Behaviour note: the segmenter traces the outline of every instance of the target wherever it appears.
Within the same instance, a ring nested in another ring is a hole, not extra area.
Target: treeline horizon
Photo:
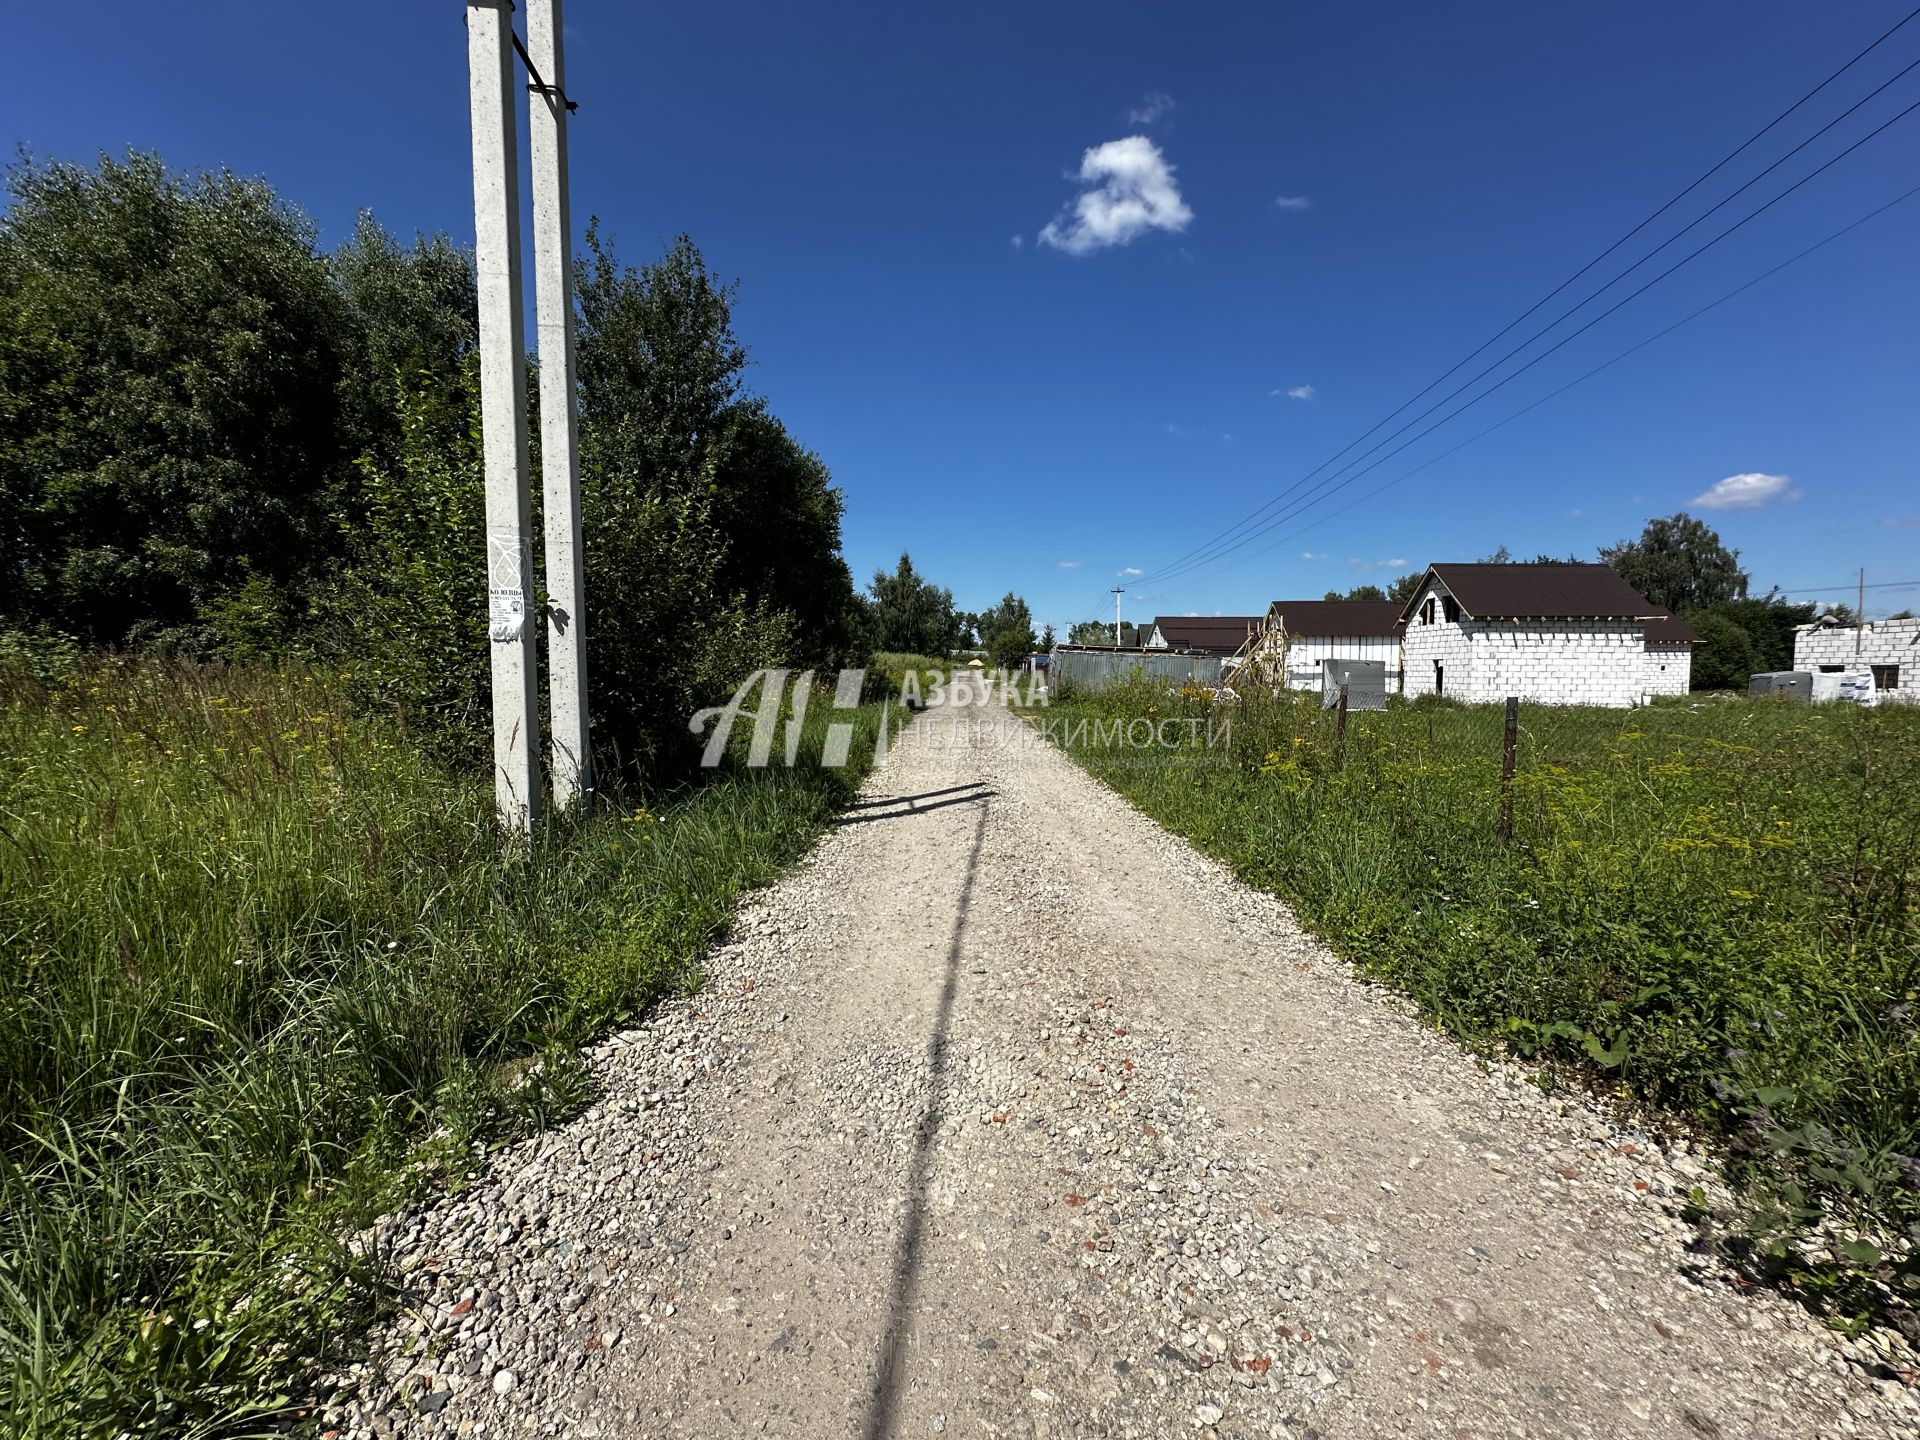
[[[471,249],[436,231],[402,242],[367,210],[330,251],[310,218],[261,178],[171,171],[156,153],[133,151],[89,165],[25,158],[9,173],[0,244],[0,656],[45,672],[92,650],[133,650],[200,661],[297,660],[334,666],[359,706],[394,715],[443,759],[483,764],[489,706],[475,284]],[[745,383],[748,350],[732,326],[737,284],[717,278],[686,234],[636,269],[593,220],[574,276],[588,670],[600,773],[648,783],[684,776],[695,750],[686,717],[756,667],[859,665],[901,625],[881,575],[860,595],[841,549],[843,498],[826,466]],[[537,357],[527,357],[532,464],[539,465]],[[947,646],[965,643],[950,595],[944,597]]]

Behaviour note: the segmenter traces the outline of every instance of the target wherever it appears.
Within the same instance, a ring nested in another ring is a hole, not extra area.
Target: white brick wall
[[[1290,637],[1285,657],[1286,685],[1291,689],[1318,690],[1322,683],[1320,662],[1324,659],[1377,661],[1385,664],[1387,693],[1398,693],[1401,687],[1401,644],[1396,636],[1343,637],[1297,637]]]
[[[1436,663],[1444,667],[1444,694],[1467,703],[1496,703],[1511,695],[1532,703],[1628,707],[1641,701],[1647,689],[1644,625],[1637,621],[1445,621],[1443,605],[1445,587],[1431,578],[1416,598],[1404,638],[1404,693],[1411,697],[1436,692]],[[1434,624],[1421,623],[1421,609],[1429,596],[1436,600]]]
[[[1440,601],[1446,593],[1444,586],[1431,578],[1416,597],[1403,637],[1403,693],[1412,698],[1442,689],[1446,695],[1466,701],[1472,699],[1473,652],[1468,634],[1462,624],[1445,622]],[[1428,597],[1435,600],[1435,624],[1421,624],[1421,609]],[[1437,684],[1436,663],[1444,667],[1444,687]]]
[[[1648,695],[1684,695],[1690,692],[1691,663],[1693,646],[1685,644],[1660,644],[1648,643],[1645,648],[1646,678],[1644,688]]]
[[[1898,666],[1898,685],[1891,690],[1878,690],[1878,698],[1920,702],[1920,619],[1874,621],[1863,627],[1797,627],[1795,640],[1794,669],[1818,672],[1823,665],[1837,665],[1849,670],[1888,665]]]

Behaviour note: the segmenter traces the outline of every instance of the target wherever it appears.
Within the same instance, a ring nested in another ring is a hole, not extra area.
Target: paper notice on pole
[[[523,580],[526,551],[519,537],[511,534],[490,534],[488,538],[488,598],[490,639],[498,644],[518,641],[524,632],[526,603]]]

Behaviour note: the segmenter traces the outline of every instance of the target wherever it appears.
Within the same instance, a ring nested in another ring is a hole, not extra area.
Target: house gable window
[[[1449,623],[1458,623],[1461,613],[1458,601],[1453,596],[1449,595],[1442,598],[1442,609],[1445,620]]]
[[[1430,625],[1435,623],[1435,598],[1429,597],[1424,601],[1420,612],[1422,625]]]

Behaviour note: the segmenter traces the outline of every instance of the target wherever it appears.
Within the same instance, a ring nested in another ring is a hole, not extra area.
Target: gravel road
[[[1710,1156],[1651,1140],[1577,1100],[1545,1095],[1524,1066],[1482,1064],[1351,972],[1271,898],[1248,890],[991,707],[936,708],[918,719],[842,823],[788,879],[754,898],[709,963],[709,986],[592,1051],[600,1098],[565,1127],[496,1155],[477,1187],[386,1221],[378,1235],[409,1272],[412,1304],[377,1336],[371,1359],[327,1380],[319,1398],[323,1435],[984,1436],[1903,1437],[1920,1434],[1913,1355],[1887,1334],[1842,1341],[1775,1294],[1744,1292],[1688,1246],[1679,1198],[1712,1175]]]

